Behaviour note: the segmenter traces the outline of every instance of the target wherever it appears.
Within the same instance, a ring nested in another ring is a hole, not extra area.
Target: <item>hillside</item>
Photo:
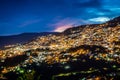
[[[10,45],[21,44],[25,44],[27,42],[31,41],[33,39],[37,38],[39,36],[44,36],[50,34],[60,34],[56,32],[42,32],[40,33],[24,33],[16,35],[4,36],[0,36],[0,48],[2,48],[3,50],[4,46]]]
[[[36,38],[24,44],[14,45],[16,46],[3,50],[1,50],[0,57],[1,61],[0,66],[6,67],[1,69],[1,73],[5,74],[11,71],[12,71],[16,70],[16,66],[19,67],[30,69],[34,69],[38,73],[44,76],[42,76],[43,80],[46,75],[50,77],[53,76],[58,80],[60,80],[71,79],[68,77],[78,77],[80,79],[84,78],[89,79],[99,78],[98,80],[100,80],[104,78],[111,79],[111,78],[118,79],[117,77],[120,77],[120,27],[120,17],[117,17],[105,23],[101,24],[82,25],[71,28],[68,29],[58,35],[51,34],[47,35],[39,36]],[[80,75],[85,75],[81,77],[81,78],[77,76]],[[49,75],[48,72],[49,70],[51,70]],[[5,73],[4,69],[7,71]],[[12,63],[13,64],[8,64],[8,63]],[[93,78],[93,74],[95,77]],[[101,74],[106,73],[103,75]],[[64,77],[66,76],[67,78]]]

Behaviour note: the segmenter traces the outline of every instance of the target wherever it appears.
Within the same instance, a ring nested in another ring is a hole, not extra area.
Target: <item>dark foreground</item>
[[[86,57],[82,57],[79,61],[79,57],[76,61],[70,61],[66,63],[57,63],[49,65],[49,64],[44,63],[38,64],[34,63],[30,64],[27,64],[27,66],[23,66],[17,67],[15,71],[12,71],[8,73],[4,74],[3,75],[9,80],[119,80],[120,78],[120,65],[118,63],[114,62],[110,62],[102,60],[100,60],[90,59]]]

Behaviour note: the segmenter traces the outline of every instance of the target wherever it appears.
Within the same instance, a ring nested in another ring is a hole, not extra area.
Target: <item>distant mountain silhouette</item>
[[[38,74],[34,76],[36,80],[38,76],[40,76],[40,80],[69,80],[75,80],[75,77],[77,80],[79,79],[81,80],[87,78],[85,79],[90,79],[95,80],[98,78],[99,80],[103,80],[105,79],[109,80],[110,78],[115,80],[119,80],[120,74],[119,76],[120,58],[120,17],[116,17],[118,18],[111,19],[111,20],[101,24],[92,24],[82,25],[66,29],[66,30],[60,33],[53,32],[37,33],[24,33],[19,35],[9,36],[1,36],[0,39],[0,46],[2,43],[2,45],[13,44],[15,45],[10,48],[9,47],[2,50],[0,50],[0,54],[3,56],[0,56],[1,61],[0,62],[0,66],[4,66],[2,67],[4,68],[0,67],[0,72],[5,72],[6,68],[8,72],[4,76],[8,79],[12,79],[12,77],[16,80],[18,76],[22,79],[21,75],[26,75],[25,69],[28,73],[28,70],[35,70],[35,74],[36,72]],[[23,70],[24,73],[20,73],[15,79],[16,72],[19,72]],[[12,69],[12,71],[10,71],[11,67],[15,67],[16,71],[15,73]],[[18,70],[17,67],[20,65],[22,67]],[[17,44],[15,43],[20,43],[24,45],[16,45]],[[47,35],[49,34],[55,34],[53,35]],[[117,77],[118,79],[115,78]]]
[[[18,35],[6,36],[0,36],[0,48],[4,48],[2,47],[6,45],[14,44],[18,43],[23,44],[34,39],[39,36],[44,36],[50,34],[60,34],[57,32],[43,32],[39,33],[23,33]],[[96,27],[102,25],[104,26],[102,27],[114,27],[118,25],[120,25],[120,16],[119,16],[115,18],[114,18],[109,21],[106,22],[102,24],[89,24],[85,25],[75,26],[71,28],[69,28],[62,32],[63,35],[67,35],[72,34],[73,31],[80,30],[77,32],[82,32],[82,30],[88,26],[91,27]]]
[[[0,48],[2,48],[6,45],[10,45],[20,43],[18,44],[23,44],[27,42],[32,40],[33,39],[37,38],[39,36],[44,36],[50,34],[60,34],[57,32],[42,32],[40,33],[23,33],[18,35],[4,36],[0,36]]]

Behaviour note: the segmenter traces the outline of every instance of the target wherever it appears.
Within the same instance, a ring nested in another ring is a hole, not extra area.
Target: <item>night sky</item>
[[[102,23],[111,19],[117,16],[120,16],[120,0],[0,0],[0,35],[13,35],[22,33],[27,32],[60,32],[67,28],[74,26],[85,24],[91,24]]]

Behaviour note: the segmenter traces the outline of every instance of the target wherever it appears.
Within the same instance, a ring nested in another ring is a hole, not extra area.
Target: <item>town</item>
[[[70,60],[71,62],[78,61],[87,62],[87,60],[79,57],[84,56],[88,57],[89,60],[93,59],[97,61],[103,60],[109,63],[110,62],[114,62],[118,64],[120,64],[120,23],[116,21],[117,22],[108,22],[101,24],[86,25],[74,27],[75,28],[70,28],[61,33],[56,35],[50,34],[46,36],[41,36],[36,38],[31,41],[24,44],[19,44],[9,45],[5,46],[5,49],[1,50],[0,51],[1,76],[4,76],[1,74],[4,74],[8,72],[13,71],[15,70],[17,66],[21,66],[19,65],[25,66],[28,64],[30,65],[34,63],[39,66],[42,63],[46,63],[50,65],[59,63],[61,64],[65,64],[69,62]],[[10,66],[9,64],[4,66],[3,64],[5,63],[7,59],[16,57],[17,56],[22,56],[20,55],[25,55],[28,57],[23,61],[25,62],[20,63],[20,61],[14,66]],[[118,66],[117,71],[120,71],[120,67],[119,68]],[[103,69],[107,69],[108,68],[103,67]],[[67,66],[66,69],[71,67]],[[113,65],[113,67],[116,67],[116,65]],[[94,80],[98,80],[100,79],[96,79]],[[113,25],[112,27],[110,26]]]

